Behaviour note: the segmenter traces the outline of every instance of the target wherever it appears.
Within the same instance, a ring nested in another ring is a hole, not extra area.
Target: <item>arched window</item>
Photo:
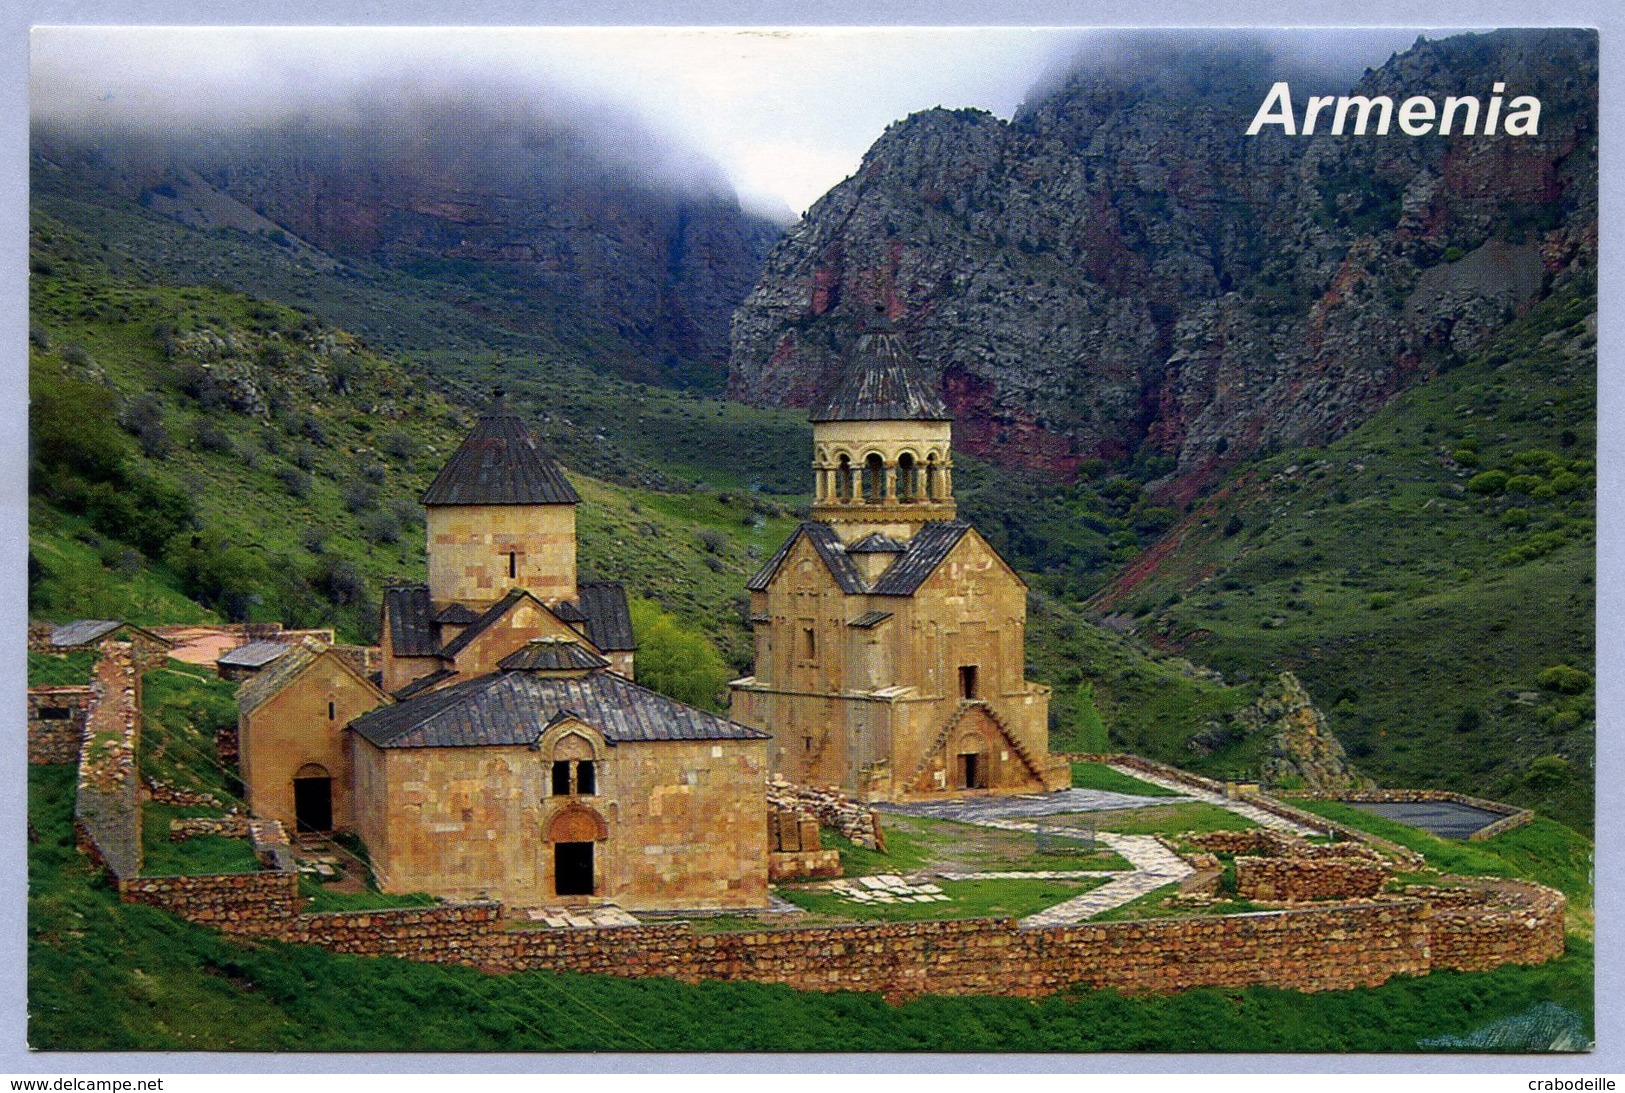
[[[883,502],[885,486],[884,482],[885,474],[884,461],[879,453],[871,453],[865,460],[863,467],[863,493],[864,501],[869,504],[879,504]]]
[[[941,471],[936,454],[931,452],[927,461],[925,490],[927,499],[933,501],[942,500],[942,480]]]
[[[904,452],[898,457],[897,472],[897,497],[900,502],[909,503],[918,500],[919,488],[917,463],[912,453]]]
[[[849,503],[853,500],[854,490],[854,473],[850,457],[844,453],[839,457],[839,461],[836,473],[836,499],[843,503]]]

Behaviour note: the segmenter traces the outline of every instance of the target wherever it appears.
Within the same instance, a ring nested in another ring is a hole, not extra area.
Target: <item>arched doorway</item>
[[[297,831],[327,833],[332,830],[332,779],[327,769],[319,764],[309,763],[299,767],[293,779],[294,807]]]
[[[987,740],[979,733],[972,732],[962,734],[951,749],[953,786],[957,789],[984,789],[989,787],[991,774],[990,751]]]
[[[607,825],[595,811],[582,807],[570,807],[559,813],[548,826],[547,839],[551,860],[554,894],[563,897],[596,895],[597,888],[595,844],[607,837]]]

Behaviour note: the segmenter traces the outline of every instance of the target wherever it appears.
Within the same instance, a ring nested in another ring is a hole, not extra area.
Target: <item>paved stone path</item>
[[[993,871],[971,872],[936,872],[932,874],[939,878],[953,881],[974,880],[1076,879],[1082,879],[1105,876],[1119,876],[1124,871],[1116,870],[1059,870],[1055,871]]]
[[[1183,794],[1186,798],[1198,800],[1224,808],[1263,827],[1305,835],[1324,835],[1324,831],[1306,826],[1250,804],[1232,799],[1221,793],[1206,791],[1125,765],[1108,764],[1114,771]]]
[[[1107,884],[1020,920],[1023,927],[1057,926],[1078,923],[1115,908],[1156,889],[1178,881],[1195,872],[1191,867],[1152,836],[1100,833],[1096,837],[1136,867],[1134,872],[1120,874]]]

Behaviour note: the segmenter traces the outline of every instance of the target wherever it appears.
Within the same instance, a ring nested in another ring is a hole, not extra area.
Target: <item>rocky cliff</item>
[[[548,115],[542,108],[451,100],[384,106],[258,125],[161,134],[111,128],[94,134],[35,131],[34,151],[51,163],[94,174],[104,187],[138,199],[151,211],[202,228],[277,235],[318,269],[349,258],[376,262],[445,286],[445,295],[498,327],[579,326],[608,334],[604,363],[642,379],[682,386],[720,387],[728,354],[728,323],[781,229],[743,209],[715,168],[661,148],[653,138],[609,125]]]
[[[1323,442],[1350,427],[1419,377],[1447,366],[1577,266],[1594,262],[1596,242],[1596,35],[1583,31],[1510,31],[1418,43],[1348,89],[1286,68],[1258,46],[1221,38],[1193,48],[1189,36],[1138,42],[1117,64],[1081,69],[1030,101],[1008,122],[976,110],[929,110],[892,125],[870,149],[857,173],[823,197],[770,254],[759,283],[734,318],[729,390],[744,401],[805,406],[830,383],[856,315],[883,309],[936,369],[956,417],[956,444],[1003,462],[1070,476],[1087,459],[1138,465],[1168,499],[1184,502],[1262,446]],[[1493,80],[1542,100],[1539,135],[1523,137],[1298,136],[1244,133],[1275,79],[1291,80],[1299,116],[1307,94],[1477,95],[1487,104]]]

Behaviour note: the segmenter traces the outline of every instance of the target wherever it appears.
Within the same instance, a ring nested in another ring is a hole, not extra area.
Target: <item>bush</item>
[[[195,428],[195,444],[200,450],[228,454],[235,450],[230,436],[216,423],[208,419],[201,419]]]
[[[1590,674],[1567,665],[1557,665],[1541,670],[1537,675],[1536,680],[1540,688],[1564,694],[1579,694],[1592,687],[1593,679]]]
[[[1500,494],[1506,490],[1509,477],[1503,470],[1490,470],[1475,475],[1467,482],[1468,489],[1475,493],[1488,496]]]
[[[689,626],[651,602],[634,598],[630,603],[631,620],[638,645],[636,660],[637,679],[641,684],[688,704],[714,710],[720,708],[719,699],[730,675],[728,667],[704,633]]]
[[[361,529],[364,537],[375,544],[386,545],[398,543],[401,537],[401,527],[394,515],[386,511],[375,511],[363,520]]]
[[[309,474],[295,466],[289,465],[281,465],[275,472],[275,476],[290,496],[300,499],[308,497],[311,487],[311,479]]]
[[[376,507],[379,495],[378,489],[369,483],[361,482],[349,486],[344,492],[343,499],[346,507],[352,514],[358,514]]]

